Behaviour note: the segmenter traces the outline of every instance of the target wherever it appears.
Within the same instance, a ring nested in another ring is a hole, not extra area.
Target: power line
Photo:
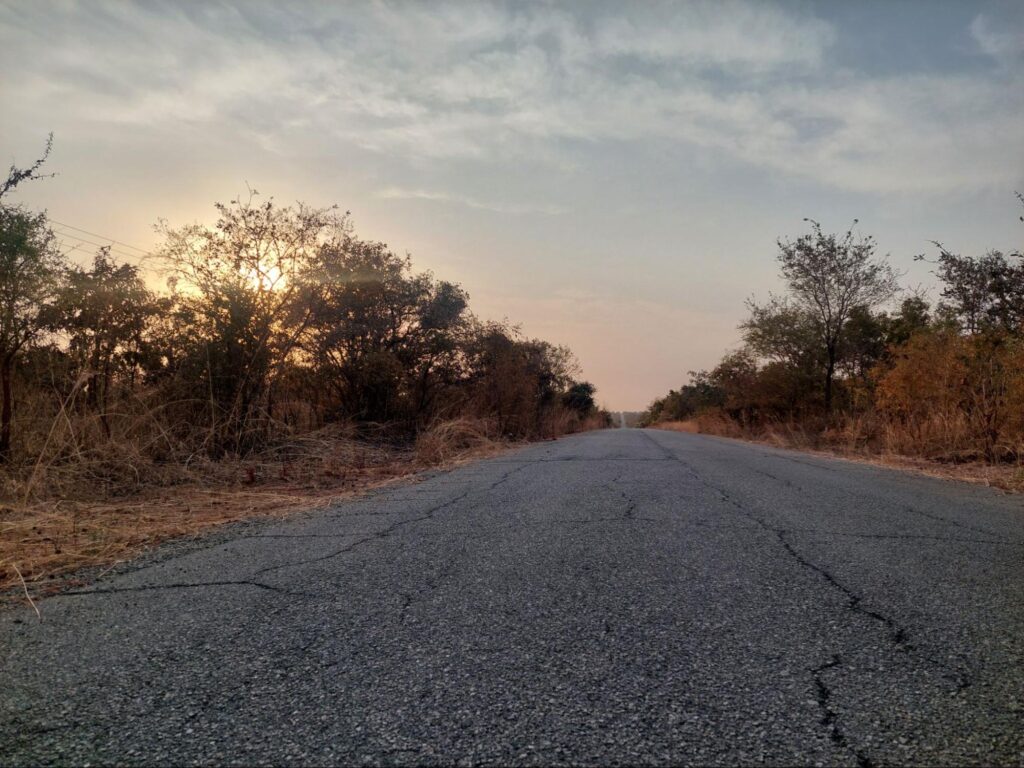
[[[96,248],[105,248],[108,246],[98,246],[92,242],[75,239],[71,240],[61,240],[62,243],[67,242],[75,242],[75,245],[69,249],[69,253],[79,249],[86,251],[90,250],[87,245]],[[110,253],[114,254],[123,258],[133,261],[141,260],[145,258],[136,254],[132,254],[113,249],[110,249]]]
[[[145,253],[141,254],[131,253],[115,248],[106,243],[101,243],[89,240],[73,233],[66,232],[56,229],[55,232],[63,237],[78,241],[79,245],[88,244],[100,248],[109,248],[111,252],[126,258],[133,259],[140,259],[153,254]]]
[[[84,233],[88,235],[138,251],[146,255],[152,255],[149,251],[103,235],[78,227],[57,221],[57,220],[50,218],[50,222],[64,228],[73,230]]]
[[[72,247],[68,249],[65,253],[65,255],[73,252],[77,250],[85,250],[85,248],[83,244],[79,244]]]

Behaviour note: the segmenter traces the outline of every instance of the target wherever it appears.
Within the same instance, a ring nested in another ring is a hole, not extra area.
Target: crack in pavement
[[[834,654],[830,660],[811,670],[814,683],[817,703],[822,712],[821,724],[829,728],[829,737],[831,741],[837,748],[852,753],[861,768],[872,768],[873,763],[863,752],[850,744],[839,724],[838,714],[830,706],[831,690],[823,680],[823,674],[828,670],[842,666],[842,657],[838,654]]]
[[[905,508],[908,512],[942,523],[973,532],[989,536],[993,535],[991,531],[983,529],[964,523],[927,512],[921,510],[907,504]]]
[[[645,430],[641,430],[640,435],[648,441],[652,445],[662,453],[663,460],[676,462],[685,464],[676,454],[657,441]]]
[[[952,519],[918,509],[910,505],[905,505],[904,509],[909,512],[943,524],[949,525],[973,532],[991,536],[993,531],[983,529]],[[837,468],[800,460],[778,454],[760,453],[763,458],[775,458],[831,472],[838,472]],[[759,474],[766,476],[784,484],[802,491],[803,489],[788,479],[782,478],[760,469],[750,467],[751,470]],[[892,469],[868,464],[867,466],[882,470],[897,471]],[[844,460],[840,457],[835,458],[839,460]],[[859,464],[855,461],[850,463]]]
[[[972,532],[988,536],[993,536],[993,532],[969,524],[918,509],[910,505],[904,505],[905,510],[930,520]],[[934,536],[890,535],[877,534],[873,535],[863,534],[849,534],[835,533],[834,535],[859,536],[866,538],[932,538],[937,540],[960,541],[975,543],[1001,544],[1009,546],[1024,546],[1024,543],[1011,542],[1003,540],[961,539]],[[769,472],[750,466],[751,471],[770,478],[786,486],[803,492],[803,487],[785,478],[779,477]],[[835,470],[831,468],[787,458],[792,462],[822,469]],[[773,454],[760,454],[764,457],[771,457]]]
[[[779,477],[771,473],[758,469],[754,467],[750,467],[750,470],[755,473],[764,476],[781,483],[786,486],[797,490],[803,492],[804,489],[799,485],[785,478]]]
[[[869,618],[887,628],[886,636],[898,652],[906,654],[935,666],[944,678],[954,683],[957,694],[972,684],[965,672],[955,669],[923,652],[909,641],[907,631],[892,618],[862,605],[863,597],[838,580],[829,570],[813,563],[800,553],[787,538],[788,529],[775,527],[734,498],[724,489],[710,482],[692,466],[673,453],[674,458],[683,467],[703,486],[717,493],[723,501],[733,507],[745,517],[755,522],[765,530],[773,534],[788,554],[802,567],[819,575],[829,586],[843,594],[846,599],[846,610]],[[854,756],[862,766],[870,766],[870,762],[864,754],[850,744],[840,726],[838,716],[827,704],[831,692],[820,677],[825,670],[841,666],[842,658],[837,653],[827,665],[811,671],[819,694],[819,705],[826,711],[822,722],[830,727],[830,738],[836,743],[842,743]],[[667,448],[658,444],[667,453],[671,453]],[[652,437],[645,435],[651,441],[657,443]],[[826,694],[822,700],[821,692]]]
[[[888,629],[892,642],[902,651],[906,652],[910,647],[905,629],[892,619],[876,611],[866,608],[861,605],[863,597],[839,581],[828,570],[809,561],[799,552],[795,548],[787,538],[787,531],[783,529],[775,529],[765,525],[767,529],[773,532],[786,550],[793,558],[804,567],[818,574],[831,586],[842,593],[846,597],[848,602],[847,606],[848,610],[864,615],[882,624]]]
[[[11,670],[25,672],[25,684],[11,690],[26,722],[3,727],[20,762],[56,754],[75,760],[160,755],[184,764],[217,754],[261,754],[272,760],[394,762],[427,738],[426,759],[584,761],[603,755],[613,762],[713,761],[814,762],[869,766],[936,756],[944,762],[997,758],[1010,763],[1016,751],[1013,660],[1020,655],[1012,633],[1020,602],[997,590],[1012,579],[1019,549],[993,548],[991,538],[1023,539],[1000,515],[1004,506],[969,494],[891,490],[867,471],[839,478],[764,459],[776,479],[746,471],[758,456],[670,435],[656,449],[637,432],[588,436],[596,450],[635,451],[651,469],[624,460],[543,467],[553,456],[454,472],[422,494],[386,493],[365,506],[354,501],[266,528],[231,530],[227,556],[218,548],[188,564],[96,586],[116,589],[141,584],[179,590],[63,604],[50,629],[11,628]],[[903,504],[915,504],[994,529],[992,535],[973,534],[902,512]],[[974,686],[960,694],[918,651],[970,675]],[[266,566],[293,566],[343,548],[352,555],[261,578],[252,573]],[[257,591],[232,586],[199,591],[203,579],[246,579]],[[260,588],[314,592],[315,598],[260,593]],[[390,511],[380,519],[347,515],[357,508]],[[587,443],[564,442],[567,451],[591,456]],[[141,642],[111,644],[112,628]],[[68,647],[82,663],[61,667]],[[786,477],[803,485],[802,492],[781,486]],[[238,538],[264,538],[262,544],[234,544]]]
[[[410,607],[415,602],[421,601],[426,593],[437,589],[442,582],[454,574],[456,569],[451,563],[448,568],[438,574],[435,579],[426,581],[426,588],[418,590],[414,593],[401,591],[400,596],[402,600],[399,610],[399,623],[404,625]],[[527,462],[507,471],[500,478],[485,489],[485,493],[492,491],[505,482],[513,475],[535,462]],[[460,499],[469,496],[468,490]]]
[[[257,534],[239,537],[232,541],[262,539],[321,539],[344,538],[356,536],[364,536],[373,532],[363,531],[355,531],[355,532],[331,534],[332,533],[318,534]]]
[[[267,567],[257,570],[254,575],[257,575],[329,560],[352,551],[366,543],[386,538],[396,530],[409,525],[431,519],[434,514],[462,500],[471,494],[468,490],[440,505],[431,508],[423,515],[397,522],[334,551],[321,556]]]
[[[594,518],[593,521],[602,520],[626,520],[630,521],[638,519],[634,515],[637,505],[636,501],[620,487],[618,485],[626,473],[622,472],[610,481],[603,487],[618,493],[627,505],[621,518]]]
[[[410,525],[432,519],[435,514],[465,499],[474,492],[471,487],[460,494],[439,505],[430,508],[423,514],[416,517],[401,520],[334,551],[324,555],[299,561],[271,566],[257,570],[254,575],[258,576],[263,574],[329,560],[348,553],[367,543],[386,538],[397,530]],[[506,481],[513,475],[533,463],[528,461],[506,472],[495,482],[490,485],[484,492],[492,491]]]
[[[889,540],[930,540],[955,543],[975,543],[1014,547],[1024,547],[1024,542],[1019,542],[990,539],[981,539],[937,536],[920,534],[873,534],[833,531],[810,528],[790,528],[788,529],[781,529],[784,533],[813,534],[828,536],[855,538]]]
[[[780,529],[774,531],[780,541],[793,558],[805,567],[819,574],[833,587],[845,595],[848,601],[847,608],[851,611],[868,617],[885,626],[888,630],[890,639],[898,651],[927,662],[940,670],[943,677],[954,684],[958,693],[970,686],[971,680],[966,673],[958,669],[951,669],[949,665],[932,657],[910,642],[907,630],[892,618],[862,605],[863,597],[842,583],[826,569],[812,563],[797,551],[786,537],[786,530]]]
[[[639,517],[632,515],[626,517],[600,517],[583,519],[581,518],[570,519],[552,520],[547,521],[543,524],[532,524],[531,527],[543,527],[547,525],[572,524],[580,525],[593,523],[612,522],[620,523],[623,522],[643,522],[647,523],[662,522],[656,518],[644,517]]]
[[[152,591],[182,589],[214,587],[219,586],[248,586],[291,596],[316,597],[314,594],[290,590],[256,581],[250,580],[224,580],[222,581],[189,582],[147,585],[143,585],[132,587],[117,587],[67,591],[53,595],[50,599],[65,597]]]
[[[634,463],[658,463],[675,461],[672,459],[666,458],[648,459],[619,456],[600,458],[587,458],[570,456],[562,458],[540,459],[534,463],[562,463],[566,462],[583,463],[625,462]]]
[[[737,509],[740,513],[756,522],[766,530],[774,534],[778,540],[792,558],[805,568],[818,574],[831,586],[846,597],[848,610],[870,618],[886,627],[890,639],[899,652],[906,653],[936,666],[943,672],[943,676],[954,683],[959,691],[969,686],[970,682],[966,674],[959,670],[951,670],[948,665],[931,657],[912,644],[908,638],[908,632],[893,619],[877,611],[862,606],[863,597],[837,579],[829,570],[810,561],[798,551],[787,537],[790,531],[784,528],[776,528],[760,517],[756,515],[722,489],[709,482],[701,476],[691,467],[682,462],[701,483],[717,492],[722,499]]]
[[[449,567],[438,573],[436,577],[432,578],[425,577],[423,587],[413,592],[401,592],[402,603],[399,610],[399,624],[405,624],[408,614],[409,609],[414,603],[423,601],[428,593],[437,590],[443,582],[447,580],[456,573],[457,569],[453,561],[449,563]]]
[[[509,480],[512,475],[516,474],[532,464],[540,463],[544,460],[536,460],[522,463],[510,470],[506,472],[495,482],[490,485],[486,490],[486,492],[492,491]]]
[[[324,517],[333,519],[338,518],[364,517],[377,517],[392,516],[397,513],[387,511],[381,512],[370,512],[362,511],[358,512],[344,511],[333,511],[329,508],[318,512]],[[389,497],[388,501],[419,501],[423,499],[414,497]]]
[[[16,731],[16,739],[24,740],[31,736],[33,736],[62,731],[72,730],[76,728],[94,725],[96,724],[92,722],[67,722],[55,725],[41,726],[26,725],[20,720],[16,718],[12,720],[0,723],[3,729],[9,731]]]
[[[838,468],[812,462],[795,458],[787,455],[761,452],[760,456],[767,458],[778,458],[778,459],[831,472],[840,472]]]

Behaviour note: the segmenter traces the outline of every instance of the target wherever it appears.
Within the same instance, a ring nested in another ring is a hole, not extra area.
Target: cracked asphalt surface
[[[1024,502],[994,490],[693,434],[610,429],[532,446],[288,520],[236,526],[192,544],[175,544],[90,587],[43,601],[41,623],[28,608],[0,614],[0,763],[237,764],[555,764],[1023,764],[1024,752]]]

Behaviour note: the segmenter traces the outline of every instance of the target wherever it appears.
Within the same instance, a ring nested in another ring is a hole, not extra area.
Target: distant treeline
[[[778,258],[786,292],[762,302],[748,301],[749,316],[741,325],[744,344],[709,371],[691,371],[689,382],[652,403],[642,422],[693,421],[705,431],[748,436],[795,433],[854,449],[880,449],[944,460],[1019,460],[1024,457],[1024,256],[1018,251],[966,256],[952,252],[936,241],[936,257],[918,257],[934,263],[943,289],[934,307],[925,297],[899,289],[897,275],[884,258],[876,257],[874,240],[853,233],[827,234],[812,220],[809,232],[794,241],[780,240]]]
[[[154,461],[190,460],[192,456],[244,455],[281,437],[341,422],[390,439],[406,439],[441,419],[483,419],[496,437],[527,438],[563,433],[605,420],[595,407],[593,386],[577,379],[577,366],[569,349],[524,337],[506,322],[483,322],[470,313],[467,293],[456,284],[413,271],[409,257],[355,235],[349,216],[334,208],[284,207],[255,196],[218,206],[215,226],[163,227],[164,243],[154,264],[166,272],[167,292],[152,291],[137,266],[118,262],[102,247],[89,266],[76,266],[63,255],[45,213],[33,212],[5,197],[20,183],[40,178],[44,157],[29,168],[12,168],[0,189],[0,455],[10,467],[75,458],[104,444],[129,441]]]

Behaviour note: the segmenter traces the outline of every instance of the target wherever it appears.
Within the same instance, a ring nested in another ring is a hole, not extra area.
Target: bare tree
[[[52,132],[47,139],[43,154],[27,168],[20,168],[12,164],[9,169],[6,180],[0,182],[0,201],[8,193],[24,181],[35,180],[52,176],[54,174],[41,174],[40,169],[47,159],[52,149],[53,137]]]
[[[824,233],[818,221],[807,219],[813,230],[794,241],[778,240],[780,251],[778,258],[782,272],[796,304],[806,310],[815,319],[818,337],[825,359],[824,401],[826,410],[832,409],[834,378],[846,324],[855,306],[870,309],[891,299],[898,289],[898,275],[884,258],[875,258],[875,242],[873,238],[855,236],[852,228],[841,235]]]

